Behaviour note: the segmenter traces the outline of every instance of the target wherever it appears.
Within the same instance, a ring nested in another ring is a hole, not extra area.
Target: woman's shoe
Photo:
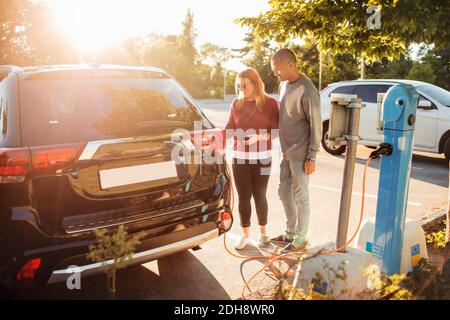
[[[238,240],[234,247],[236,250],[240,250],[244,248],[249,244],[250,240],[248,237],[242,236],[238,239]]]

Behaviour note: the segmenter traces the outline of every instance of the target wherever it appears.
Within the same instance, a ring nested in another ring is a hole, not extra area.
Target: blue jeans
[[[283,204],[286,217],[286,227],[285,234],[289,239],[293,239],[295,243],[302,243],[307,240],[307,236],[310,216],[309,192],[308,188],[309,178],[304,171],[304,160],[291,160],[283,159],[280,168],[280,174],[279,197]]]

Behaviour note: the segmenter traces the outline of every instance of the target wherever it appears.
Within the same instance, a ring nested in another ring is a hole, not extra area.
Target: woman
[[[236,243],[235,248],[242,249],[249,243],[250,237],[251,198],[253,197],[260,229],[260,237],[258,243],[260,247],[268,246],[271,242],[266,233],[266,229],[268,210],[268,205],[266,197],[266,192],[270,174],[271,160],[271,129],[278,129],[279,110],[277,101],[265,93],[264,85],[257,71],[252,68],[248,68],[238,74],[235,81],[235,89],[238,97],[232,103],[230,107],[229,119],[225,129],[234,129],[234,141],[232,165],[235,185],[238,194],[240,223],[243,230],[243,234]]]

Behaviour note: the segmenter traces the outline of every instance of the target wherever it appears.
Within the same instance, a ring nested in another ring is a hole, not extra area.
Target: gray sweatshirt
[[[280,106],[279,121],[281,149],[288,159],[305,160],[309,158],[315,158],[319,150],[322,136],[322,124],[320,108],[320,96],[318,91],[309,78],[302,74],[299,79],[292,83],[282,82],[280,86]]]

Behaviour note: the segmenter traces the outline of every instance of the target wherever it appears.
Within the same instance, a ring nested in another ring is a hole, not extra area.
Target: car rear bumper
[[[138,265],[150,261],[178,252],[192,248],[202,244],[207,241],[219,236],[219,229],[215,227],[215,229],[181,240],[158,247],[150,249],[134,254],[131,259],[127,261],[127,266]],[[97,274],[102,272],[103,268],[101,263],[93,263],[81,266],[74,266],[64,269],[54,270],[48,280],[47,284],[52,284],[66,281],[68,277],[69,277],[75,273],[80,273],[81,277]],[[113,260],[108,260],[104,263],[108,265],[113,264]]]
[[[76,272],[80,272],[82,277],[88,276],[102,272],[101,263],[95,263],[87,259],[88,246],[97,242],[94,236],[87,239],[79,239],[47,246],[42,246],[24,252],[23,256],[0,268],[0,287],[21,288],[51,284],[66,281],[68,277]],[[158,259],[164,256],[195,247],[222,234],[224,230],[220,218],[222,212],[229,211],[226,206],[214,211],[190,218],[181,220],[171,224],[152,229],[144,230],[149,233],[137,246],[131,260],[127,261],[127,266],[140,264]],[[42,258],[41,266],[37,272],[33,282],[23,283],[16,280],[16,273],[25,262],[35,258]],[[131,236],[140,230],[135,230],[128,234]],[[28,231],[34,230],[29,225]],[[108,265],[113,261],[107,261]]]

